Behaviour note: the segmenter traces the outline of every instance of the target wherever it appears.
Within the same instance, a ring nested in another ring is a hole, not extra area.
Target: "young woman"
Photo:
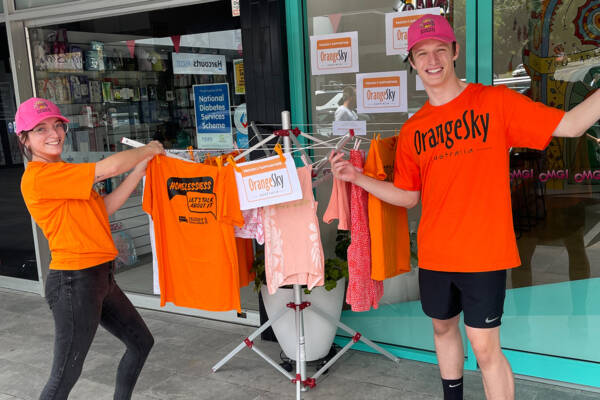
[[[130,399],[135,384],[153,343],[153,337],[139,314],[115,282],[113,262],[117,252],[111,236],[108,217],[123,205],[144,175],[147,162],[156,155],[164,153],[162,145],[154,141],[145,146],[115,154],[96,163],[69,164],[62,161],[61,155],[69,121],[52,102],[39,98],[31,98],[20,105],[16,114],[16,129],[21,150],[29,161],[22,178],[21,189],[28,210],[48,240],[52,258],[45,288],[45,295],[55,321],[54,358],[50,377],[41,394],[41,400],[66,399],[80,375],[84,361],[99,324],[122,341],[127,349],[118,366],[114,399]],[[131,171],[121,185],[102,198],[93,188],[94,183],[127,172]]]

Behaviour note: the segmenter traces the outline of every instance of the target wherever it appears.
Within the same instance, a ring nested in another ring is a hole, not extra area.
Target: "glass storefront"
[[[0,192],[0,206],[2,210],[2,218],[0,218],[0,277],[6,277],[34,281],[38,281],[38,272],[32,232],[31,220],[20,192],[20,182],[23,169],[23,160],[17,145],[14,129],[15,100],[12,73],[11,73],[7,33],[3,23],[0,27],[0,182],[3,188]]]
[[[166,149],[173,151],[191,149],[215,149],[213,154],[240,146],[247,146],[247,134],[197,134],[195,113],[194,86],[224,84],[229,96],[231,117],[245,110],[245,91],[243,75],[243,56],[239,18],[232,18],[230,8],[214,4],[191,6],[30,29],[29,34],[36,95],[54,101],[71,121],[62,157],[66,162],[94,162],[129,147],[120,142],[125,137],[144,143],[154,140],[160,140]],[[121,287],[130,293],[151,295],[157,293],[159,287],[153,278],[152,253],[149,231],[149,217],[142,209],[142,187],[141,183],[123,207],[110,217],[113,238],[119,251],[116,279]],[[250,288],[243,288],[242,308],[258,310],[258,299]],[[110,193],[125,177],[121,176],[98,183],[96,189],[101,193]]]
[[[579,139],[554,138],[544,152],[512,148],[510,163],[514,225],[517,234],[522,266],[509,272],[505,322],[502,331],[502,343],[504,348],[596,363],[600,363],[600,346],[597,340],[600,323],[598,307],[600,300],[600,264],[596,262],[600,256],[600,190],[598,185],[600,173],[600,148],[593,138],[600,137],[600,125],[596,124]],[[573,108],[600,86],[600,2],[584,0],[550,2],[495,0],[494,8],[494,83],[506,85],[539,102],[567,111]]]
[[[357,31],[360,73],[406,71],[408,110],[402,113],[357,113],[355,119],[366,121],[367,135],[360,148],[368,151],[370,140],[379,134],[383,138],[397,135],[403,123],[426,102],[427,96],[419,81],[418,75],[411,68],[404,55],[386,55],[386,37],[385,14],[407,9],[411,6],[398,1],[378,0],[369,2],[340,0],[328,1],[308,0],[307,5],[308,35],[321,35]],[[413,270],[409,272],[384,281],[384,295],[377,310],[364,313],[344,312],[343,321],[372,340],[408,349],[420,349],[430,354],[423,357],[429,361],[435,360],[433,337],[430,320],[422,313],[419,299],[416,264],[413,258]],[[310,75],[310,112],[314,133],[331,136],[333,122],[336,118],[336,111],[344,104],[344,91],[355,91],[356,73]],[[465,56],[465,39],[466,31],[465,0],[414,3],[420,8],[436,6],[445,11],[445,15],[455,28],[461,55],[456,62],[456,73],[462,79],[466,77]],[[321,234],[325,249],[332,252],[335,247],[336,223],[331,225],[321,224]],[[412,241],[416,240],[420,211],[418,207],[409,211],[408,218]],[[329,184],[316,188],[321,214],[327,206],[331,192]],[[326,156],[330,150],[315,150],[315,160]]]

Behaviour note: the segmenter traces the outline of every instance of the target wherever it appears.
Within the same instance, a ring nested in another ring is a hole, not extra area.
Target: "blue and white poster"
[[[248,122],[246,110],[246,103],[243,103],[236,108],[234,112],[234,124],[236,128],[236,143],[239,149],[248,149]]]
[[[233,142],[232,127],[230,111],[229,87],[228,83],[221,83],[217,84],[211,84],[193,85],[195,117],[198,149],[229,149],[233,148]]]

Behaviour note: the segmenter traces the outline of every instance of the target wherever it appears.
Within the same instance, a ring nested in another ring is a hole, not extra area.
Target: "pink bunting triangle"
[[[131,58],[134,58],[135,48],[135,40],[127,40],[126,42],[128,47]]]
[[[336,33],[338,29],[342,14],[338,13],[339,14],[332,14],[328,15],[329,18],[333,28],[333,32]]]

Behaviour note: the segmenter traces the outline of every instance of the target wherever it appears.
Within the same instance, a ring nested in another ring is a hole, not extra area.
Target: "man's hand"
[[[334,177],[340,180],[349,182],[354,183],[358,177],[361,173],[357,168],[352,165],[348,160],[343,159],[343,154],[332,151],[329,157],[329,161],[331,165],[331,169]]]
[[[148,160],[152,159],[155,155],[164,154],[165,154],[165,151],[162,144],[158,141],[157,140],[153,140],[144,146],[150,155],[149,159]]]

